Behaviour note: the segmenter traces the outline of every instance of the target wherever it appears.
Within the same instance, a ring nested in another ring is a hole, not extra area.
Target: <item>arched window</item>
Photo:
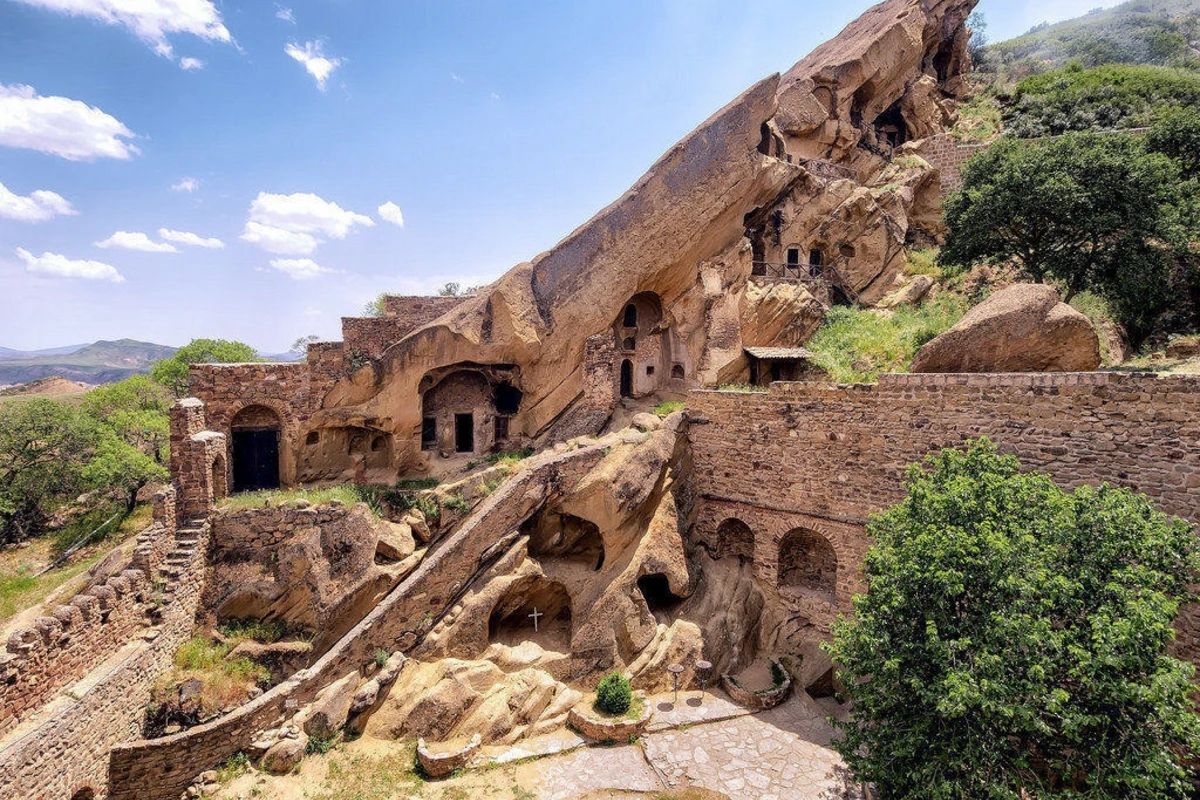
[[[832,545],[823,535],[807,529],[799,528],[791,531],[781,540],[778,564],[778,584],[782,587],[794,587],[824,595],[831,599],[835,598],[837,585],[837,557]]]
[[[623,318],[623,326],[629,328],[633,328],[637,327],[637,308],[635,304],[631,303],[625,307]]]
[[[685,379],[685,370],[682,364],[676,364],[672,366],[671,374],[671,378],[680,380]]]

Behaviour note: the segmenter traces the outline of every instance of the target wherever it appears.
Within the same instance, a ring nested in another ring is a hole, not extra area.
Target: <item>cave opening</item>
[[[896,101],[875,120],[874,124],[880,143],[895,148],[904,144],[908,139],[908,128],[900,108],[900,101]]]
[[[536,643],[545,650],[565,653],[570,651],[572,624],[571,598],[563,584],[543,577],[521,579],[510,587],[492,609],[488,624],[488,642],[514,646],[527,642]]]
[[[675,610],[684,599],[672,592],[666,575],[662,573],[652,573],[638,577],[637,586],[650,611],[654,613],[669,613]]]
[[[528,549],[530,556],[541,559],[558,559],[583,565],[594,571],[600,570],[606,561],[603,539],[598,526],[589,520],[564,512],[552,510],[545,510],[527,520],[521,527],[521,532],[530,538]]]

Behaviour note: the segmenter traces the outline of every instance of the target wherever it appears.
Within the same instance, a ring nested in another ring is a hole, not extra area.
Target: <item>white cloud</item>
[[[302,47],[294,43],[289,43],[285,48],[286,54],[303,65],[309,74],[315,79],[319,89],[324,92],[326,86],[326,82],[331,73],[343,63],[342,58],[328,58],[324,55],[322,42],[317,41],[308,41]]]
[[[179,60],[179,66],[186,71],[202,70],[205,66],[205,62],[197,58],[185,57]]]
[[[393,202],[389,201],[378,207],[377,211],[381,219],[402,228],[404,227],[404,220],[401,208]]]
[[[455,82],[460,84],[465,83],[464,79],[459,76],[459,75],[455,73],[451,73],[451,79]]]
[[[199,188],[201,181],[197,179],[189,177],[185,177],[170,187],[172,191],[192,193]]]
[[[343,239],[357,226],[372,227],[375,223],[370,217],[347,210],[312,193],[299,193],[285,195],[260,192],[249,208],[249,219],[240,238],[269,252],[285,255],[309,255],[327,238]]]
[[[0,182],[0,217],[26,222],[42,222],[57,216],[72,216],[78,213],[69,201],[54,192],[46,190],[35,190],[28,196],[16,195]]]
[[[276,18],[291,24],[296,24],[295,16],[291,8],[281,6],[277,6]]]
[[[294,280],[309,280],[314,279],[324,274],[329,274],[335,271],[319,265],[311,259],[272,259],[269,264],[275,269],[284,273]]]
[[[491,99],[494,101],[498,101],[502,98],[501,97],[498,93],[493,92],[492,94],[491,92]]]
[[[152,241],[145,233],[137,232],[117,231],[107,239],[93,243],[98,247],[106,249],[111,248],[117,248],[154,253],[175,253],[179,251],[170,244]]]
[[[161,238],[169,242],[210,249],[222,249],[226,245],[219,239],[206,237],[190,232],[179,231],[163,228],[159,228],[158,233]]]
[[[71,260],[62,255],[46,252],[40,256],[36,256],[22,248],[18,248],[15,253],[25,264],[28,272],[66,278],[79,278],[89,280],[101,280],[119,283],[124,281],[123,276],[111,265],[101,262],[85,260]]]
[[[303,314],[306,316],[322,316],[324,312],[318,309],[312,307],[308,307],[304,309]]]
[[[18,84],[7,86],[0,83],[0,146],[30,149],[75,161],[104,157],[124,160],[139,152],[135,146],[121,139],[131,138],[135,135],[118,120],[97,108],[91,107],[80,101],[57,96],[39,96],[32,87]]]
[[[107,24],[125,26],[163,57],[173,57],[173,50],[166,36],[178,33],[190,34],[209,41],[232,42],[231,35],[223,23],[219,12],[210,0],[17,0],[23,3],[74,16],[87,17]]]

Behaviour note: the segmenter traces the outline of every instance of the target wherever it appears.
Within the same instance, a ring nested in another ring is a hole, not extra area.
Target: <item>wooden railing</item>
[[[859,296],[844,278],[838,267],[846,264],[846,258],[832,264],[813,265],[809,264],[788,264],[760,261],[753,262],[751,276],[771,280],[800,282],[817,287],[838,289],[854,305],[859,305]]]
[[[799,159],[798,163],[815,176],[831,180],[848,179],[858,182],[859,174],[857,170],[830,161],[819,159]]]

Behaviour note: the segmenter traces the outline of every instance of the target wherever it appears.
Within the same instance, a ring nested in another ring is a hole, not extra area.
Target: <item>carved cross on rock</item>
[[[538,622],[540,617],[544,616],[543,612],[539,612],[536,606],[535,606],[532,613],[528,615],[533,621],[535,632],[538,632]]]

